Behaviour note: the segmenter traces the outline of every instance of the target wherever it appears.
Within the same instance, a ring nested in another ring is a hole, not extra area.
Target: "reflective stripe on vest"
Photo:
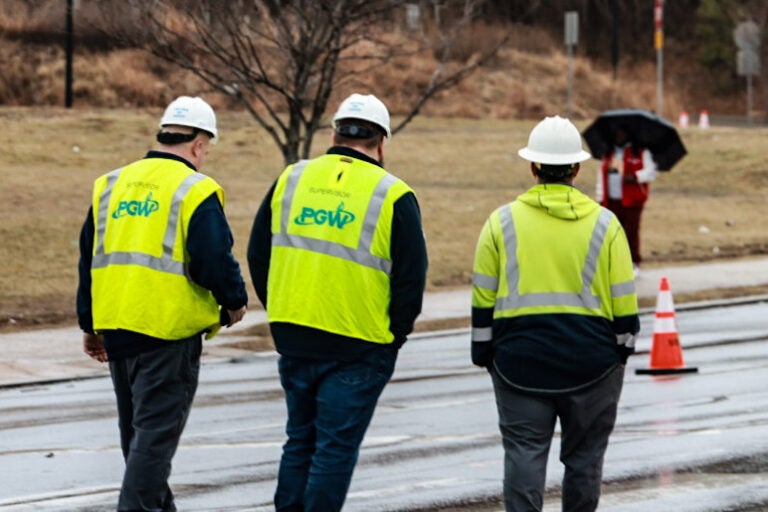
[[[473,286],[475,286],[496,292],[498,290],[499,278],[475,272],[473,274],[472,282]]]
[[[392,262],[371,253],[371,246],[384,201],[390,188],[397,182],[397,178],[389,174],[385,174],[377,184],[368,205],[357,247],[353,248],[338,243],[287,233],[291,208],[300,177],[309,160],[303,160],[295,164],[286,180],[286,187],[282,199],[281,209],[280,232],[273,235],[272,245],[303,249],[323,254],[337,257],[390,274]]]
[[[496,298],[496,310],[505,310],[538,306],[567,306],[582,307],[590,309],[599,309],[601,304],[600,297],[591,294],[591,286],[595,276],[598,259],[612,216],[608,210],[602,209],[593,230],[586,259],[582,271],[582,288],[579,293],[559,292],[549,292],[520,294],[518,290],[519,274],[519,269],[516,256],[517,246],[517,238],[511,208],[502,208],[499,213],[507,258],[506,273],[508,281],[509,296]],[[478,279],[484,288],[493,289],[493,277],[480,275]]]
[[[174,260],[173,255],[180,217],[179,212],[182,202],[191,188],[207,176],[197,173],[193,173],[182,181],[174,193],[169,213],[168,221],[163,239],[163,253],[161,257],[156,257],[142,252],[112,252],[106,255],[104,247],[104,240],[108,216],[109,203],[114,186],[122,172],[122,168],[108,173],[106,185],[99,198],[99,206],[96,223],[98,227],[98,235],[92,262],[92,268],[104,268],[111,264],[132,264],[163,272],[185,276],[189,277],[186,265],[183,261]]]
[[[493,331],[492,327],[473,327],[471,331],[471,339],[473,343],[482,342],[488,342],[492,341],[493,335]]]

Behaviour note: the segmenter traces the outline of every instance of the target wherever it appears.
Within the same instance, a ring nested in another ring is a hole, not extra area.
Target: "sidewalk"
[[[39,382],[82,378],[109,374],[106,366],[90,359],[82,352],[81,333],[76,326],[45,330],[38,330],[0,335],[0,388]],[[660,277],[667,277],[673,294],[768,284],[768,257],[650,269],[644,269],[636,281],[638,297],[655,298],[658,292]],[[468,327],[471,302],[471,291],[468,287],[452,290],[428,292],[425,297],[423,309],[418,321],[466,318]],[[255,325],[266,323],[266,313],[260,309],[251,309],[243,321],[206,344],[205,358],[210,359],[244,356],[247,352],[222,346],[233,341],[238,333]]]

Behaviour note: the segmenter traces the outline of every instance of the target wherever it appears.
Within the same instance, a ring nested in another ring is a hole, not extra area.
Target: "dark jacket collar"
[[[380,167],[383,167],[380,162],[363,153],[359,151],[346,146],[334,146],[327,150],[327,154],[336,154],[346,156],[367,162]]]
[[[144,158],[162,158],[175,160],[180,162],[184,164],[196,172],[198,171],[195,166],[187,160],[177,155],[171,153],[160,151],[154,150],[150,150]]]

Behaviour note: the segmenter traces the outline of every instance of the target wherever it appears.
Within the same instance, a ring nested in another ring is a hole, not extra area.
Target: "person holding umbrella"
[[[669,171],[687,152],[674,126],[654,113],[641,109],[616,109],[602,112],[582,134],[594,158],[601,160],[601,166],[597,184],[597,201],[617,215],[627,235],[635,274],[637,276],[642,258],[640,248],[640,221],[644,206],[649,197],[649,183],[655,179],[658,171]]]
[[[639,267],[642,260],[640,249],[640,227],[642,211],[649,196],[649,184],[657,177],[657,166],[650,151],[631,140],[628,131],[620,126],[615,133],[613,147],[602,159],[596,190],[596,198],[600,204],[616,214],[627,235],[635,277],[639,272]]]

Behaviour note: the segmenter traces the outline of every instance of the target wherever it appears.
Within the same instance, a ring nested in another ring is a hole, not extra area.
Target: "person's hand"
[[[637,181],[636,177],[632,174],[624,174],[623,179],[624,183],[632,184],[637,183]]]
[[[653,169],[641,169],[635,173],[638,183],[648,183],[654,180],[656,176],[657,171]]]
[[[244,306],[236,310],[227,310],[229,322],[225,327],[230,327],[235,324],[242,320],[247,310],[247,306]]]
[[[107,362],[107,353],[104,347],[103,340],[103,335],[99,335],[88,333],[83,333],[83,342],[84,352],[90,357],[102,363]]]

